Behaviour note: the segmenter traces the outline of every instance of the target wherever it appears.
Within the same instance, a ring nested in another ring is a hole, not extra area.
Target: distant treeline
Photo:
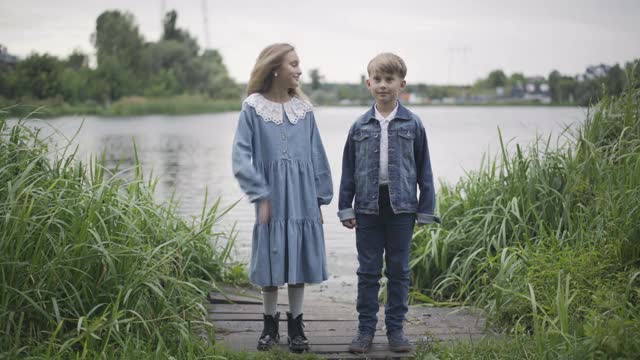
[[[190,94],[217,99],[239,98],[241,92],[240,88],[229,76],[221,55],[218,51],[208,49],[202,50],[193,36],[176,26],[177,12],[171,11],[164,16],[164,27],[161,39],[155,42],[146,41],[140,33],[132,14],[115,10],[103,12],[97,19],[95,31],[91,35],[91,41],[95,48],[97,65],[89,68],[89,55],[76,51],[63,60],[48,54],[33,53],[26,58],[13,64],[4,62],[0,64],[0,97],[25,103],[30,101],[56,98],[65,103],[75,104],[93,102],[102,105],[130,96],[161,97]]]
[[[547,97],[550,104],[577,105],[587,106],[601,99],[603,87],[608,95],[620,95],[627,86],[630,76],[640,79],[639,59],[621,65],[617,64],[611,66],[603,64],[588,67],[583,74],[573,75],[564,75],[554,69],[547,77],[537,76],[526,76],[522,73],[505,74],[503,70],[495,70],[489,73],[487,77],[479,79],[471,85],[433,85],[422,83],[408,83],[405,93],[412,94],[417,102],[429,103],[445,99],[455,99],[458,104],[468,102],[498,102],[505,99],[521,97],[526,94],[528,85],[536,87],[535,93]],[[323,82],[323,77],[318,69],[312,69],[309,73],[310,83],[305,85],[305,90],[316,103],[325,105],[336,104],[363,105],[371,103],[371,98],[365,84],[365,76],[362,74],[360,84],[333,83]],[[535,98],[532,103],[539,101]]]

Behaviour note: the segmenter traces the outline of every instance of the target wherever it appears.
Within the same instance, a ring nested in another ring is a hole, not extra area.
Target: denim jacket
[[[388,156],[389,192],[392,210],[396,213],[416,213],[417,223],[424,224],[440,221],[434,216],[435,198],[432,172],[425,129],[419,117],[398,102],[398,110],[395,118],[388,125]],[[342,171],[339,194],[338,215],[341,221],[355,218],[355,213],[370,214],[378,214],[379,175],[380,125],[375,118],[375,108],[373,107],[355,122],[350,129],[343,152]],[[355,207],[351,206],[355,196]],[[418,199],[417,188],[421,189]]]

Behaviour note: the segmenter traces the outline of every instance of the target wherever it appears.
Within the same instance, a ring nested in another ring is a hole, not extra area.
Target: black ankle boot
[[[309,343],[304,333],[303,327],[304,327],[303,321],[302,319],[303,315],[301,314],[294,319],[291,313],[287,312],[288,330],[288,342],[290,351],[298,353],[308,351],[310,347]]]
[[[263,314],[263,322],[264,320],[263,330],[259,339],[257,349],[261,351],[266,351],[277,345],[279,341],[279,324],[280,314],[278,311],[275,316],[267,315]]]

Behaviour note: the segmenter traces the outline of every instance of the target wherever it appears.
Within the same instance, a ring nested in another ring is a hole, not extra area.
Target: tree
[[[520,73],[513,73],[509,78],[509,82],[512,86],[518,84],[519,82],[522,86],[523,85],[525,81],[525,77],[524,74]]]
[[[66,66],[76,70],[82,68],[88,67],[89,61],[89,59],[87,55],[78,50],[74,50],[72,54],[71,53],[67,59],[66,58],[65,64]]]
[[[213,98],[235,98],[240,96],[241,90],[239,86],[230,78],[226,66],[224,65],[222,55],[216,50],[206,50],[199,58],[202,67],[206,76],[202,78],[205,80],[202,85],[201,91]]]
[[[319,70],[316,68],[309,70],[309,76],[311,80],[311,90],[316,90],[320,89],[321,85],[322,76],[320,74]]]
[[[487,84],[490,88],[503,87],[505,86],[507,82],[507,78],[503,71],[501,70],[493,70],[489,75],[487,80]]]
[[[63,68],[62,63],[56,57],[46,54],[42,55],[35,53],[28,57],[23,61],[18,62],[15,73],[16,85],[16,91],[15,96],[31,96],[38,99],[43,99],[55,97],[61,95],[62,84],[60,76]]]
[[[163,33],[162,40],[173,40],[186,45],[194,56],[199,53],[199,46],[194,38],[190,35],[188,31],[181,29],[177,28],[176,25],[178,15],[175,10],[171,10],[165,14],[165,17],[163,23]]]
[[[576,101],[579,105],[586,106],[591,105],[599,100],[601,95],[602,88],[600,80],[596,79],[589,79],[577,83],[575,91]]]
[[[13,76],[13,72],[6,71],[6,70],[0,67],[0,97],[10,98],[14,98],[14,81],[15,77]]]
[[[123,13],[116,10],[114,11],[104,11],[97,19],[95,32],[91,35],[91,40],[96,49],[97,63],[99,68],[105,60],[111,63],[115,61],[123,66],[133,70],[138,70],[141,63],[141,54],[143,49],[144,41],[143,37],[141,36],[135,23],[133,15],[129,13]]]
[[[123,67],[118,60],[112,57],[105,57],[101,65],[96,70],[92,80],[97,82],[97,90],[94,94],[98,99],[108,103],[109,102],[120,98],[127,95],[134,94],[138,83],[131,68]]]
[[[552,102],[555,103],[570,103],[574,101],[577,82],[574,78],[568,76],[564,76],[556,70],[553,70],[548,77],[548,82],[551,94]]]
[[[607,92],[612,95],[618,95],[622,93],[625,88],[627,80],[626,75],[623,69],[617,64],[610,68],[606,75],[605,81],[604,81]]]
[[[552,102],[557,103],[562,101],[562,95],[559,87],[562,77],[562,76],[557,70],[553,70],[548,77],[548,82],[551,94]]]
[[[65,67],[60,74],[61,84],[61,92],[65,102],[74,103],[85,101],[89,99],[89,88],[93,70],[87,67],[85,67],[78,69],[74,69],[70,67]]]

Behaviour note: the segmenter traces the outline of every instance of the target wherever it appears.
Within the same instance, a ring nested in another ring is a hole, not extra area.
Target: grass
[[[10,128],[5,119],[0,121],[0,358],[91,358],[129,359],[138,358],[218,358],[221,351],[203,339],[215,339],[212,324],[206,321],[206,310],[203,305],[206,293],[221,282],[243,282],[246,278],[243,266],[229,258],[234,236],[216,231],[216,223],[227,210],[219,208],[219,200],[210,206],[205,202],[200,218],[189,221],[176,214],[176,202],[158,204],[152,199],[156,179],[143,180],[140,166],[135,166],[135,178],[124,181],[117,169],[110,171],[105,168],[104,159],[94,158],[88,165],[74,160],[74,147],[68,146],[60,151],[50,150],[47,139],[40,138],[39,132],[20,123]]]
[[[28,98],[18,102],[0,99],[0,108],[4,107],[9,117],[22,118],[36,111],[39,118],[56,117],[67,115],[128,116],[155,114],[180,115],[206,113],[215,113],[229,111],[240,111],[240,100],[211,99],[205,96],[193,95],[183,95],[170,97],[126,97],[107,105],[91,102],[76,104],[70,104],[58,99],[52,99],[37,101]],[[25,103],[30,105],[23,105]]]
[[[485,161],[479,170],[470,174],[454,186],[443,186],[439,198],[439,211],[444,216],[441,228],[424,228],[416,231],[411,256],[413,300],[437,303],[474,305],[485,310],[493,330],[505,335],[505,339],[422,352],[418,358],[492,358],[545,359],[632,358],[640,353],[640,157],[640,89],[632,87],[619,97],[606,96],[593,108],[581,128],[563,133],[555,146],[551,146],[551,139],[539,139],[527,148],[517,147],[511,152],[502,144],[502,153],[496,158]]]

